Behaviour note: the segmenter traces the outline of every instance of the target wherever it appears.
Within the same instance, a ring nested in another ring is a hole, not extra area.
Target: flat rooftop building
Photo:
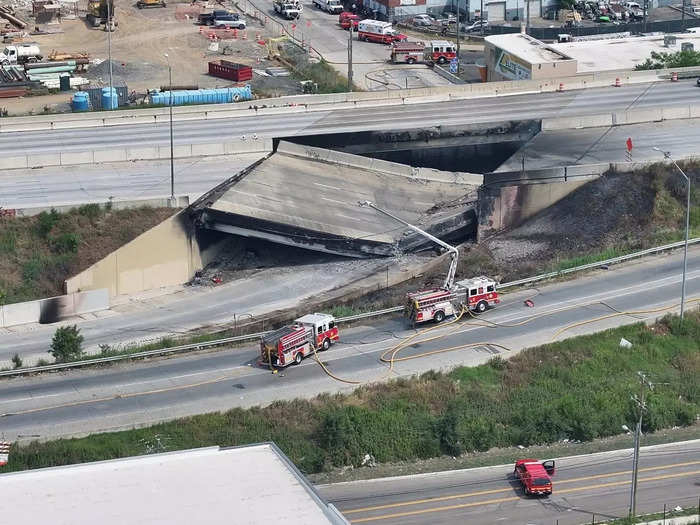
[[[576,60],[544,43],[524,33],[516,33],[490,36],[485,39],[485,59],[487,67],[487,81],[516,80],[545,79],[556,77],[572,76],[576,74]]]
[[[334,507],[325,503],[312,486],[273,442],[256,445],[226,448],[213,447],[10,473],[0,475],[0,493],[4,502],[1,521],[8,524],[37,525],[92,525],[155,524],[180,525],[206,524],[266,525],[280,523],[287,525],[345,525],[349,524]]]
[[[524,34],[508,34],[488,36],[485,40],[485,55],[488,81],[543,79],[553,79],[602,72],[633,70],[636,66],[650,58],[652,52],[660,52],[671,53],[681,51],[683,45],[692,45],[694,50],[700,50],[700,34],[691,32],[681,34],[640,36],[608,37],[576,39],[572,42],[547,44]]]

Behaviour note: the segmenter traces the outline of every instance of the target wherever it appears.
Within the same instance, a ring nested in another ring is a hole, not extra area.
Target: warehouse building
[[[458,8],[461,15],[470,21],[479,16],[482,6],[490,24],[499,24],[516,20],[524,20],[527,13],[527,7],[529,2],[529,14],[531,18],[544,16],[548,8],[555,8],[558,4],[558,0],[484,0],[483,5],[481,0],[362,0],[363,5],[376,11],[381,18],[389,20],[409,18],[418,14],[423,14],[427,13],[439,17],[444,10],[456,12]]]
[[[569,42],[547,44],[522,33],[518,33],[490,36],[485,38],[485,59],[488,81],[515,80],[535,80],[552,79],[603,72],[622,71],[630,71],[650,57],[652,52],[671,53],[687,49],[700,50],[700,34],[692,32],[678,34],[660,34],[645,36],[616,35],[612,38],[580,38]]]
[[[288,525],[348,525],[348,521],[331,505],[327,504],[285,455],[272,442],[248,446],[223,448],[212,447],[10,473],[0,475],[0,493],[3,497],[2,522],[7,524],[40,525],[52,524],[89,525],[157,524],[180,525],[206,524],[211,525],[267,525],[277,523]]]

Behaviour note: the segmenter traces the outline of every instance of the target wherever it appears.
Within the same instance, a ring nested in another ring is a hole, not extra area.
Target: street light
[[[169,75],[169,114],[170,136],[170,161],[171,183],[171,205],[175,207],[174,182],[174,151],[173,128],[173,102],[172,79],[172,68],[170,63],[168,54],[164,54],[168,65]]]
[[[684,256],[682,286],[681,306],[680,311],[680,318],[682,322],[684,317],[684,313],[686,289],[687,258],[688,250],[689,228],[690,207],[691,189],[691,183],[689,178],[679,166],[675,160],[671,156],[670,152],[664,151],[657,147],[653,147],[653,150],[663,153],[665,159],[670,160],[683,177],[685,178],[687,186],[686,221],[685,235]]]

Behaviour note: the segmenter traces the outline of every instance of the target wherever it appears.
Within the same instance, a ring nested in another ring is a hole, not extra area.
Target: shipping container
[[[209,62],[209,74],[213,76],[230,80],[237,82],[241,82],[251,80],[253,75],[252,68],[253,67],[224,60],[214,61]]]

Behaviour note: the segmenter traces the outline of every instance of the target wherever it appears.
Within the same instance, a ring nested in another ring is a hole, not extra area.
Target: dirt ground
[[[257,20],[246,16],[248,28],[245,40],[239,33],[236,39],[220,40],[218,52],[209,49],[211,42],[206,35],[200,34],[199,27],[193,19],[176,20],[177,5],[189,6],[169,1],[166,8],[138,9],[132,0],[115,0],[115,18],[119,27],[112,33],[113,85],[127,85],[130,92],[144,93],[148,90],[168,86],[168,60],[172,68],[172,85],[196,85],[202,88],[228,87],[235,84],[224,79],[208,76],[208,61],[223,59],[250,65],[257,69],[280,65],[267,61],[267,48],[256,41],[256,34],[266,37],[268,33]],[[87,71],[80,75],[91,80],[90,88],[109,85],[108,61],[108,33],[101,29],[93,29],[86,24],[83,11],[77,20],[62,20],[59,33],[32,35],[25,40],[37,42],[46,55],[52,50],[64,52],[89,52],[90,58],[105,61],[99,64],[91,64]],[[10,115],[69,111],[71,94],[62,94],[0,100],[0,106],[6,107]],[[203,10],[222,9],[221,4],[199,3]],[[231,53],[225,56],[220,52],[229,45]]]

